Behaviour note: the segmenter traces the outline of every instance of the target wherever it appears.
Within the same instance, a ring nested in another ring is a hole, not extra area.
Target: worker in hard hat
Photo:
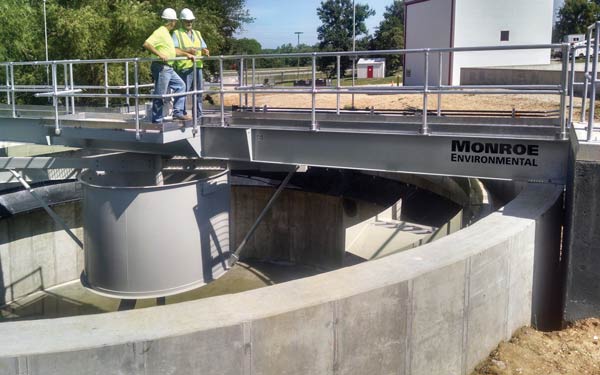
[[[199,31],[193,29],[193,24],[195,20],[195,16],[190,9],[184,8],[180,13],[180,19],[182,26],[173,32],[173,41],[175,48],[183,52],[196,55],[196,78],[197,88],[194,87],[194,71],[193,67],[194,61],[188,60],[184,60],[176,61],[174,65],[176,71],[186,83],[187,91],[196,90],[202,90],[203,86],[203,73],[202,75],[203,62],[200,58],[203,54],[210,57],[210,53]],[[202,94],[197,94],[197,117],[202,116]]]
[[[170,88],[175,93],[184,93],[186,89],[185,83],[172,67],[173,63],[172,59],[178,56],[185,56],[192,60],[195,59],[195,55],[176,49],[170,32],[176,27],[177,21],[177,16],[175,10],[171,8],[165,8],[162,14],[163,25],[156,29],[148,39],[144,42],[143,47],[160,58],[160,61],[154,61],[151,65],[151,72],[155,83],[154,92],[155,95],[162,95],[167,93]],[[190,120],[193,118],[184,113],[185,107],[185,96],[174,97],[173,114],[173,119],[182,120]],[[152,114],[152,123],[161,123],[164,118],[163,113],[164,99],[153,99]]]

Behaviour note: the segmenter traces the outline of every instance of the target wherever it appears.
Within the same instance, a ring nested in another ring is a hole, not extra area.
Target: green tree
[[[353,0],[326,0],[321,2],[320,6],[317,10],[317,14],[323,24],[317,28],[319,43],[319,49],[322,51],[351,51],[353,43],[353,26],[356,32],[356,38],[363,36],[367,36],[367,29],[365,23],[366,19],[376,13],[366,4],[356,4],[355,21],[354,25],[353,24]],[[328,76],[333,77],[336,73],[335,58],[322,58],[318,60],[319,69],[324,72],[328,72]],[[343,76],[345,71],[351,64],[351,60],[347,58],[341,58],[341,73]],[[356,44],[360,47],[360,42]]]
[[[400,49],[404,48],[404,0],[394,0],[392,4],[386,7],[382,20],[370,44],[370,49],[375,50],[383,50]],[[401,68],[403,60],[403,56],[399,55],[388,55],[386,58],[386,75],[390,75],[395,73]]]
[[[591,1],[587,0],[566,0],[558,12],[558,19],[555,28],[555,41],[562,41],[565,36],[571,34],[585,34],[588,26],[600,19],[600,0]]]
[[[237,55],[251,55],[260,54],[262,50],[262,46],[257,40],[253,39],[245,38],[240,39],[233,39],[231,42],[231,49],[228,54]]]

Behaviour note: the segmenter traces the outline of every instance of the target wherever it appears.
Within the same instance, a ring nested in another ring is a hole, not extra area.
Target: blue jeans
[[[187,69],[177,72],[186,83],[187,91],[193,91],[197,90],[193,86],[193,68]],[[196,81],[198,86],[198,90],[203,90],[203,76],[201,68],[196,68],[197,76]],[[197,94],[197,116],[201,117],[203,112],[202,105],[202,94]],[[187,111],[183,113],[187,114]]]
[[[162,95],[167,93],[169,89],[172,89],[174,93],[180,93],[185,92],[185,83],[173,69],[171,66],[155,62],[151,63],[151,72],[155,83],[154,92],[155,95]],[[152,109],[152,123],[162,122],[163,118],[163,111],[164,99],[154,99]],[[179,116],[184,114],[185,98],[183,97],[174,97],[173,114],[175,116]]]

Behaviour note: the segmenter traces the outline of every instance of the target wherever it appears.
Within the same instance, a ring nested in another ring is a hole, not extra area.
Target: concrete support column
[[[566,322],[598,315],[600,311],[600,144],[585,141],[585,130],[571,131],[572,151],[567,189],[566,210],[566,224],[564,236],[565,272],[565,285],[563,318]]]
[[[293,190],[285,190],[264,218],[254,234],[249,240],[241,254],[242,259],[252,258],[306,264],[330,268],[335,268],[341,266],[344,254],[344,234],[342,198],[319,194]],[[233,249],[241,241],[260,213],[273,193],[273,188],[234,186],[232,190],[232,231]]]

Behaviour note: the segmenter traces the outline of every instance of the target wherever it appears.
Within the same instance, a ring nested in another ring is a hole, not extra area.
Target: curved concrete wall
[[[0,304],[4,304],[37,291],[55,286],[79,278],[83,265],[83,252],[61,227],[57,225],[45,211],[39,210],[25,215],[20,215],[0,220]],[[52,207],[72,230],[78,238],[83,238],[81,207],[79,203],[71,203]]]
[[[536,279],[544,270],[542,258],[558,257],[558,247],[543,241],[555,232],[562,188],[544,185],[531,185],[507,206],[468,228],[428,245],[384,258],[312,277],[243,293],[153,308],[62,319],[0,324],[0,374],[193,374],[467,374],[501,339],[507,339],[517,327],[529,324],[537,313],[531,301],[542,291],[544,277]]]

